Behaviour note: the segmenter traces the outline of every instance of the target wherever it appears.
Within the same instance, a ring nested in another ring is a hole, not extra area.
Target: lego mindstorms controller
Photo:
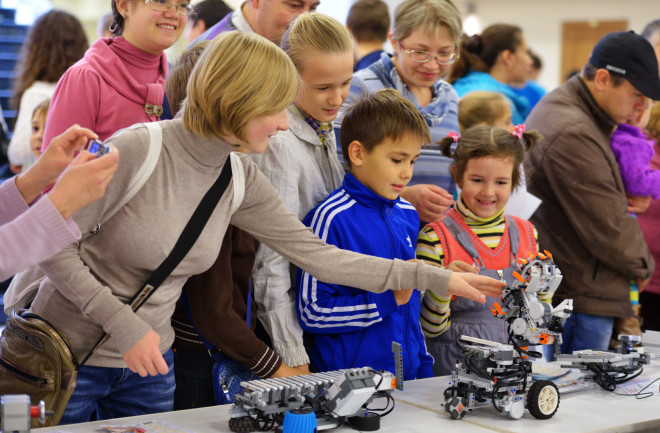
[[[394,406],[394,401],[390,394],[396,389],[403,390],[402,353],[401,346],[393,341],[392,346],[395,360],[396,375],[386,371],[377,371],[369,367],[346,369],[282,378],[272,378],[242,382],[244,393],[236,395],[234,405],[230,411],[229,427],[234,432],[244,433],[277,429],[282,423],[286,432],[286,424],[285,413],[300,413],[315,414],[317,431],[334,428],[345,423],[358,430],[371,431],[379,429],[381,417],[390,413]],[[382,397],[387,398],[386,408],[367,410],[367,406],[375,399]]]

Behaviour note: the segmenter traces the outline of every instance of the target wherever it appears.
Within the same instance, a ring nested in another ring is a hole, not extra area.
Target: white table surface
[[[522,418],[517,420],[502,416],[491,406],[481,407],[469,412],[460,420],[451,420],[440,404],[443,402],[442,391],[447,387],[448,377],[443,377],[404,383],[404,392],[394,395],[397,401],[417,408],[416,414],[423,410],[436,412],[438,420],[448,420],[452,425],[467,424],[497,432],[541,433],[606,432],[660,431],[660,395],[639,400],[632,396],[621,396],[606,391],[599,387],[560,395],[560,403],[556,414],[548,420],[537,420],[526,410]],[[644,372],[640,377],[653,378],[660,377],[660,361],[654,360],[656,365],[646,366]],[[429,424],[429,429],[420,429],[416,431],[432,431]],[[657,389],[660,381],[654,385]]]
[[[443,377],[408,382],[404,383],[404,391],[395,391],[393,395],[397,403],[394,411],[382,419],[380,433],[437,432],[506,432],[545,433],[660,431],[660,396],[640,399],[630,396],[621,396],[596,388],[561,395],[559,408],[553,418],[546,420],[535,419],[526,411],[522,418],[517,420],[502,416],[491,406],[479,408],[466,414],[462,420],[452,420],[444,410],[442,392],[447,385],[448,377]],[[100,425],[125,425],[153,420],[164,421],[190,433],[207,433],[230,432],[228,425],[230,405],[214,407],[71,425],[36,429],[38,433],[55,432],[101,432]],[[660,361],[656,359],[651,366],[646,366],[642,377],[653,378],[660,377]],[[349,428],[336,428],[328,432],[356,432]],[[373,405],[378,405],[382,400]]]

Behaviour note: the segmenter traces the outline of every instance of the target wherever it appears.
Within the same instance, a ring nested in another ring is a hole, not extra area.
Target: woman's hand
[[[100,157],[83,150],[65,170],[57,181],[53,189],[48,194],[49,199],[61,214],[63,218],[67,218],[77,210],[102,197],[118,166],[119,152],[113,148],[110,152]]]
[[[495,297],[499,297],[506,283],[489,277],[474,274],[470,273],[452,272],[449,282],[448,291],[448,296],[461,296],[480,303],[485,303],[486,299],[485,296]]]
[[[16,186],[26,202],[30,203],[38,197],[42,190],[54,183],[63,171],[71,162],[75,153],[79,151],[84,147],[88,140],[98,136],[90,130],[74,125],[68,129],[62,134],[54,138],[43,154],[39,157],[34,165],[16,179]]]
[[[435,185],[429,184],[418,184],[413,186],[407,187],[402,191],[401,196],[412,204],[416,209],[422,222],[433,222],[442,220],[447,210],[454,202],[452,195],[443,189]]]
[[[154,330],[150,330],[144,337],[123,355],[124,360],[131,371],[138,374],[142,377],[146,377],[147,375],[154,376],[158,374],[165,374],[169,371],[167,364],[159,350],[160,337]]]

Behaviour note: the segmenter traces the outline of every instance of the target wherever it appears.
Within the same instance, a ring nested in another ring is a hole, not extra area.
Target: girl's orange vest
[[[454,209],[450,209],[442,223],[431,224],[441,242],[445,256],[444,263],[447,264],[457,259],[481,267],[480,274],[504,280],[511,284],[513,280],[512,272],[518,270],[518,258],[526,258],[530,253],[537,254],[533,227],[530,222],[511,216],[506,216],[506,226],[502,237],[497,247],[493,250],[484,244]],[[451,326],[446,332],[436,337],[427,339],[427,349],[434,358],[433,375],[448,375],[455,369],[456,361],[463,359],[456,341],[464,334],[502,343],[508,343],[507,325],[505,321],[494,317],[490,310],[496,299],[488,297],[485,304],[480,304],[466,298],[456,297],[451,301]]]
[[[502,270],[512,266],[517,267],[517,258],[526,258],[530,255],[538,253],[534,236],[533,227],[530,222],[514,216],[506,215],[506,226],[500,242],[494,250],[484,244],[454,209],[450,209],[442,223],[432,223],[431,225],[438,237],[442,245],[445,257],[444,261],[445,265],[455,260],[461,260],[488,270]],[[512,254],[511,245],[517,246],[516,251]],[[510,230],[511,224],[515,224],[514,230]]]

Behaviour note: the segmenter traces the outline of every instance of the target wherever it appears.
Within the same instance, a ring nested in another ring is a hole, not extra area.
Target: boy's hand
[[[499,297],[506,283],[489,277],[474,274],[470,273],[452,272],[449,282],[448,289],[448,296],[462,296],[480,303],[485,303],[486,299],[485,296],[495,297]]]
[[[452,195],[443,189],[435,185],[429,184],[418,184],[404,188],[400,195],[415,207],[419,215],[421,221],[426,222],[433,222],[442,220],[447,210],[454,202]]]
[[[308,364],[303,365],[305,366],[291,367],[289,366],[283,362],[282,362],[281,366],[272,374],[271,378],[277,378],[293,376],[300,375],[310,374]],[[307,366],[306,371],[301,367]]]
[[[450,270],[454,272],[464,272],[476,274],[479,272],[479,268],[472,266],[467,263],[460,260],[455,260],[447,265],[446,264],[446,269]]]
[[[399,306],[404,305],[408,303],[412,295],[413,291],[413,289],[402,289],[398,290],[392,290],[393,293],[397,304]]]

